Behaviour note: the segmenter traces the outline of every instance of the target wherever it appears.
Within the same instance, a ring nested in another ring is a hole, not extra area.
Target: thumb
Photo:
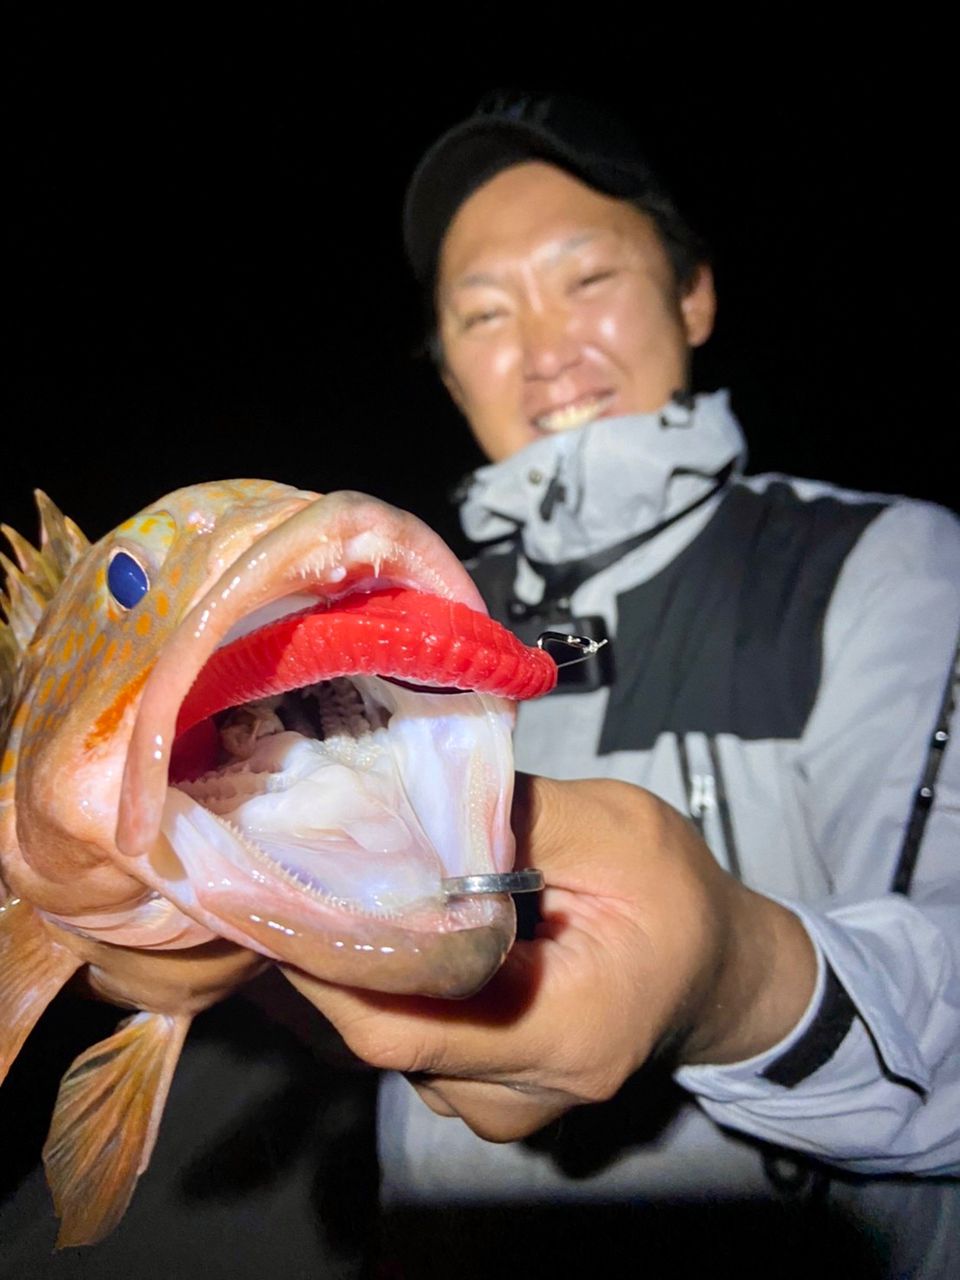
[[[290,966],[281,966],[285,977],[316,1009],[332,1022],[350,1049],[371,1066],[401,1071],[468,1075],[481,1074],[504,1031],[521,1026],[532,1002],[536,999],[538,980],[535,963],[521,949],[511,954],[507,963],[484,990],[467,1000],[452,1001],[347,988],[322,981]]]
[[[334,1026],[350,1050],[370,1066],[403,1072],[432,1070],[445,1059],[447,1033],[440,1007],[447,1002],[408,996],[399,996],[329,983],[288,965],[281,965],[282,974],[299,993]]]
[[[535,867],[543,871],[547,886],[591,894],[625,891],[635,875],[637,848],[644,848],[644,842],[655,849],[663,819],[661,803],[638,787],[608,779],[559,780],[517,773],[511,822],[517,841],[516,866]]]
[[[540,776],[518,772],[515,777],[511,824],[516,840],[516,867],[560,865],[574,853],[567,790],[576,783],[561,782]]]

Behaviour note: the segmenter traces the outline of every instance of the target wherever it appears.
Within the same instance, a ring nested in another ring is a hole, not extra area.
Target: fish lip
[[[388,993],[430,995],[454,997],[468,995],[483,985],[501,964],[514,940],[517,916],[511,899],[506,894],[437,909],[432,922],[413,929],[407,919],[366,919],[351,915],[343,920],[341,929],[316,927],[316,920],[300,921],[293,901],[292,914],[279,910],[282,922],[251,915],[247,901],[218,895],[217,913],[221,930],[235,928],[237,939],[279,963],[286,963],[317,979]]]
[[[298,961],[277,960],[282,972],[309,1001],[314,983],[336,982],[347,986],[398,995],[416,995],[450,999],[464,999],[483,987],[500,967],[512,945],[516,934],[516,914],[512,901],[506,895],[488,900],[487,919],[482,925],[436,935],[397,936],[397,945],[389,957],[380,952],[328,948],[326,955],[313,957],[313,963],[322,966],[322,973],[313,973],[303,968]]]
[[[249,544],[196,600],[165,645],[143,686],[130,739],[119,798],[115,844],[128,857],[142,857],[152,849],[159,833],[168,781],[169,761],[179,709],[200,669],[238,621],[258,608],[265,607],[287,595],[305,591],[342,596],[369,583],[372,571],[377,578],[459,602],[486,614],[482,598],[451,551],[436,534],[415,517],[367,495],[344,491],[307,501],[291,514],[288,508],[269,529]]]

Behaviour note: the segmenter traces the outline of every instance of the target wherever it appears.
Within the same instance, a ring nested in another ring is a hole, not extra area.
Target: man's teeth
[[[610,401],[609,395],[581,400],[548,413],[543,414],[534,419],[534,425],[541,430],[551,432],[566,431],[586,424],[599,415]]]

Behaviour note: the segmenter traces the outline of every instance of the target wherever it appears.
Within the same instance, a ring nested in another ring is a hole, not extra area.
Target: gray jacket
[[[960,1244],[960,1029],[960,751],[948,745],[908,896],[889,892],[954,655],[960,621],[960,527],[950,514],[929,504],[851,492],[782,476],[740,477],[744,441],[722,393],[654,415],[604,421],[542,442],[477,473],[462,514],[468,535],[489,545],[478,576],[534,609],[558,562],[583,559],[633,536],[638,543],[573,589],[572,613],[602,616],[614,639],[616,678],[613,688],[551,696],[521,708],[516,738],[517,767],[557,777],[609,776],[644,785],[695,818],[717,858],[750,886],[781,901],[801,917],[819,952],[820,982],[805,1016],[785,1042],[744,1064],[684,1067],[675,1076],[691,1103],[673,1109],[654,1138],[623,1131],[589,1178],[566,1179],[555,1152],[485,1144],[458,1122],[437,1119],[395,1078],[382,1088],[381,1145],[386,1200],[683,1197],[740,1197],[770,1192],[770,1144],[814,1157],[853,1175],[924,1175],[835,1186],[834,1195],[848,1198],[896,1242],[896,1273],[947,1275],[945,1251]],[[834,1054],[790,1088],[765,1075],[806,1036],[817,1019],[829,968],[837,975],[858,1013]]]

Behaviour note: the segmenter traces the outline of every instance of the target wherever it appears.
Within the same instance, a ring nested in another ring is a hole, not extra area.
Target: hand
[[[812,995],[817,970],[813,947],[799,919],[778,904],[746,889],[720,868],[687,819],[638,786],[603,780],[560,782],[519,775],[513,819],[518,843],[517,865],[542,868],[546,882],[536,940],[516,943],[498,975],[476,996],[461,1002],[389,996],[341,988],[308,979],[296,985],[334,1023],[354,1053],[373,1065],[407,1072],[426,1103],[439,1114],[461,1116],[479,1135],[498,1142],[525,1136],[577,1104],[608,1099],[651,1054],[668,1053],[678,1062],[730,1062],[751,1056],[777,1043],[797,1022]]]

